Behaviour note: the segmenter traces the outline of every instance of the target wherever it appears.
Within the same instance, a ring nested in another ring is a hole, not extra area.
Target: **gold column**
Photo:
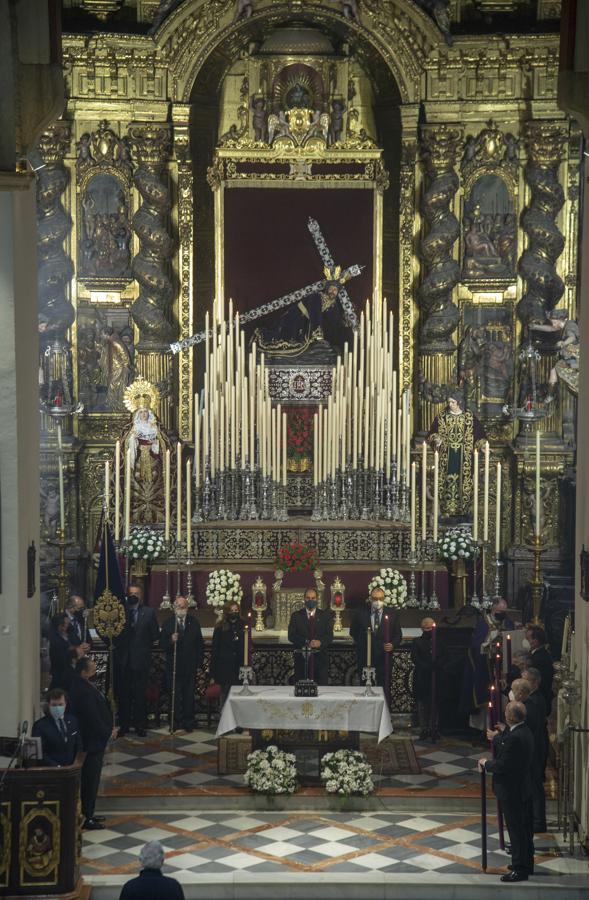
[[[186,105],[175,105],[173,109],[174,133],[174,147],[177,164],[178,179],[177,190],[177,213],[179,242],[178,261],[180,287],[178,305],[178,318],[180,329],[179,340],[190,336],[194,332],[193,287],[194,266],[193,203],[193,178],[189,126],[190,107]],[[180,352],[178,360],[179,397],[178,412],[178,431],[181,440],[188,441],[192,440],[193,420],[193,400],[194,388],[193,349]]]

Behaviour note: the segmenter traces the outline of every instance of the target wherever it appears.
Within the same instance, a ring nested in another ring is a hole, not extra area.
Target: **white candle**
[[[499,555],[501,548],[501,470],[501,462],[497,463],[496,476],[496,515],[495,538],[495,551],[497,556]]]
[[[396,458],[397,454],[397,372],[393,370],[392,377],[392,441],[391,452]]]
[[[186,461],[186,547],[188,556],[191,557],[191,505],[191,485],[192,481],[191,474],[191,462],[189,458]]]
[[[434,545],[438,540],[438,530],[439,508],[439,454],[438,450],[435,450],[434,455],[434,472],[433,495],[433,539]]]
[[[372,631],[369,623],[367,630],[367,667],[371,667],[372,663]]]
[[[196,408],[195,417],[195,428],[194,426],[195,434],[195,485],[197,489],[200,485],[201,455],[200,425],[201,421],[201,416]]]
[[[121,466],[120,451],[120,442],[118,439],[115,446],[115,541],[118,543],[120,539],[120,470]]]
[[[484,447],[484,484],[483,507],[483,541],[488,543],[489,493],[489,470],[490,452],[489,443],[487,440]]]
[[[106,459],[105,464],[105,478],[104,495],[105,513],[107,520],[109,519],[110,505],[110,461]]]
[[[131,450],[129,447],[126,454],[125,473],[125,508],[124,512],[125,520],[125,530],[124,537],[126,542],[128,542],[130,538],[131,499]]]
[[[412,461],[411,468],[411,492],[410,496],[411,512],[411,553],[414,554],[416,549],[416,463]]]
[[[474,542],[476,543],[478,538],[478,516],[479,474],[479,452],[477,448],[474,451],[473,476],[473,528],[472,533]]]
[[[541,529],[541,503],[540,499],[541,473],[540,439],[541,439],[540,431],[536,431],[536,465],[535,488],[535,496],[536,506],[535,510],[536,514],[535,529],[535,534],[540,537]]]
[[[177,542],[180,546],[182,533],[182,449],[179,441],[177,444],[177,459],[176,463],[177,473],[177,497],[176,501],[177,505],[176,514],[176,520],[177,524],[176,531]]]
[[[427,445],[425,440],[422,445],[421,483],[421,536],[424,546],[427,538]]]
[[[287,483],[287,413],[282,413],[282,445],[283,459],[282,472],[283,486],[286,487]]]
[[[171,501],[170,492],[171,468],[170,449],[167,447],[165,457],[165,539],[166,543],[169,543],[170,535],[170,513]]]
[[[65,530],[65,508],[64,489],[63,466],[62,449],[63,451],[62,438],[62,433],[61,424],[58,424],[57,432],[58,442],[58,469],[59,491],[60,515],[60,529],[63,533]]]
[[[318,416],[316,412],[313,417],[313,484],[316,488],[318,484]]]

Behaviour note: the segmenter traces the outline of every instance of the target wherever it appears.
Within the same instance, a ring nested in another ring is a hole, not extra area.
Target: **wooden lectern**
[[[58,898],[69,900],[80,897],[82,885],[79,872],[79,862],[81,853],[80,764],[65,767],[41,767],[0,770],[0,778],[6,776],[0,794],[0,896],[11,898],[35,897]]]

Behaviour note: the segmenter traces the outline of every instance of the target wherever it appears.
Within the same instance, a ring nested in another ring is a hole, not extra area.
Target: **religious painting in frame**
[[[310,186],[300,187],[288,182],[277,187],[260,186],[255,182],[226,185],[223,191],[220,215],[222,258],[217,261],[217,278],[226,299],[232,298],[236,309],[242,312],[253,310],[336,274],[338,265],[343,270],[356,264],[361,272],[344,283],[357,317],[381,276],[374,262],[381,255],[375,252],[375,242],[381,239],[375,226],[377,202],[373,186],[323,186],[320,180]],[[346,340],[351,347],[352,333],[343,308],[338,301],[331,305],[320,290],[322,299],[316,313],[303,308],[299,299],[283,305],[251,323],[247,334],[267,353],[268,363],[272,364],[273,347],[284,348],[282,360],[303,358],[299,351],[305,333],[310,336],[319,328],[325,341],[332,349],[341,351]],[[331,273],[325,271],[326,250],[334,261]],[[324,357],[310,362],[326,364]],[[319,231],[310,226],[312,221],[317,223]]]
[[[93,306],[81,306],[78,315],[77,330],[78,380],[78,393],[87,413],[113,413],[124,412],[124,391],[134,378],[134,359],[133,328],[128,309],[122,306],[106,307]]]

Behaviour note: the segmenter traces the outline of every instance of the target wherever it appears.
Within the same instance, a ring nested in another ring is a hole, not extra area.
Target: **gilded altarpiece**
[[[356,191],[360,183],[374,195],[375,223],[381,215],[382,235],[370,262],[372,286],[383,287],[395,312],[400,382],[411,390],[413,434],[423,434],[444,402],[444,388],[464,383],[492,441],[493,459],[505,462],[503,543],[527,560],[529,449],[514,416],[500,414],[499,401],[518,403],[518,354],[529,334],[530,316],[544,314],[533,272],[534,260],[543,259],[552,290],[544,306],[563,308],[576,317],[576,238],[573,226],[578,206],[578,130],[557,108],[558,35],[552,33],[456,35],[451,47],[433,21],[410,0],[363,2],[360,21],[344,19],[337,3],[313,0],[303,4],[257,0],[252,17],[235,21],[233,1],[184,0],[151,34],[64,35],[64,64],[69,98],[64,117],[72,131],[63,162],[72,183],[61,199],[75,226],[61,242],[75,269],[70,298],[77,317],[71,328],[76,390],[80,392],[79,340],[93,312],[125,331],[123,312],[129,317],[128,352],[133,371],[158,383],[161,423],[189,444],[199,356],[189,349],[174,357],[165,351],[168,342],[194,333],[215,293],[224,290],[222,194],[243,182],[265,182],[288,190],[334,190],[337,181]],[[86,135],[98,133],[105,118],[116,139],[116,158],[131,166],[121,183],[126,206],[107,215],[124,215],[118,236],[120,252],[129,251],[132,278],[123,287],[119,273],[92,287],[80,251],[85,183],[78,169]],[[74,424],[80,495],[72,501],[80,515],[75,528],[76,552],[85,556],[94,544],[102,464],[127,421],[119,412],[107,409],[79,414]],[[556,515],[560,476],[573,457],[574,399],[562,391],[540,426],[545,434],[547,536],[555,566],[563,561]],[[301,50],[285,48],[283,30],[315,30],[317,45]],[[557,356],[553,341],[538,341],[540,383],[545,385]],[[546,247],[534,222],[540,213],[551,245]],[[541,208],[541,191],[550,193],[549,209]]]

